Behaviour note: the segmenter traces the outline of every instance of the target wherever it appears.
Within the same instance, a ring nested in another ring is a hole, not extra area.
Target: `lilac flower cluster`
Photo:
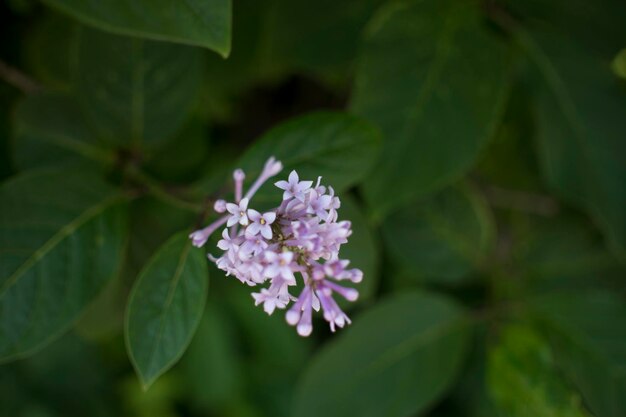
[[[235,170],[233,175],[235,184],[235,202],[217,201],[214,206],[215,212],[226,214],[205,228],[194,232],[190,236],[195,246],[202,247],[210,235],[225,224],[221,239],[217,245],[224,253],[218,258],[209,255],[209,259],[231,276],[252,287],[269,284],[258,292],[252,293],[256,305],[262,304],[265,311],[271,315],[275,309],[284,309],[293,301],[286,314],[286,320],[291,325],[295,325],[300,336],[308,336],[312,331],[312,311],[323,310],[323,316],[329,323],[332,331],[351,322],[332,297],[336,293],[350,301],[358,299],[358,290],[337,284],[341,281],[361,282],[363,275],[361,269],[348,269],[349,261],[339,259],[339,250],[351,234],[351,222],[338,220],[337,211],[340,207],[340,202],[332,187],[326,187],[320,184],[321,176],[314,185],[312,181],[301,181],[296,171],[291,172],[287,181],[278,181],[274,185],[283,190],[282,203],[274,209],[263,213],[248,207],[250,200],[262,184],[282,170],[282,164],[272,157],[266,163],[262,172],[246,194],[242,196],[245,173],[241,170]],[[303,288],[297,299],[289,291],[298,285],[297,275],[301,277]]]

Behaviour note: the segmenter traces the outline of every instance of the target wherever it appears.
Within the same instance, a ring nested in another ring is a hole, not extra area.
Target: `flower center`
[[[260,224],[265,225],[266,223],[265,219],[263,218],[260,219]]]

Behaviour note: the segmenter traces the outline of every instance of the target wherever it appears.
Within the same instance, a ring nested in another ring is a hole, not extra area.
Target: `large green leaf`
[[[339,192],[361,181],[371,168],[377,156],[380,139],[377,129],[357,117],[341,113],[318,112],[293,119],[269,131],[250,147],[238,162],[238,166],[244,169],[251,182],[260,171],[268,157],[274,156],[284,164],[284,170],[280,175],[286,177],[292,169],[296,169],[301,178],[314,180],[321,175],[325,185],[329,185]],[[273,190],[269,197],[275,197],[272,201],[276,203],[280,202],[280,190],[273,186],[272,180],[261,189],[264,193],[255,199],[267,200],[269,190]]]
[[[489,390],[495,402],[506,416],[513,417],[588,417],[589,415],[581,405],[581,399],[561,377],[555,365],[550,348],[532,329],[524,326],[518,325],[505,328],[498,344],[492,348],[489,354],[488,375]]]
[[[41,347],[68,328],[113,275],[118,272],[126,239],[126,211],[120,193],[89,172],[67,170],[34,172],[16,178],[0,187],[0,361],[24,356]]]
[[[150,39],[170,41],[206,47],[215,51],[226,57],[230,51],[231,25],[231,0],[138,0],[130,2],[122,0],[103,1],[95,0],[42,0],[47,4],[84,22],[102,29],[125,35],[142,37]]]
[[[587,210],[603,231],[614,251],[622,257],[626,257],[626,189],[626,167],[622,155],[626,154],[626,142],[623,134],[626,130],[626,96],[605,61],[593,53],[570,41],[567,35],[544,29],[535,29],[528,32],[520,32],[519,38],[538,70],[536,76],[536,115],[538,127],[538,148],[544,175],[549,185],[568,201]]]
[[[65,165],[81,161],[85,158],[101,161],[113,161],[113,155],[100,142],[87,124],[79,105],[71,95],[56,93],[45,93],[38,95],[29,95],[20,102],[16,111],[14,133],[14,159],[17,167],[21,169],[30,169],[51,166]]]
[[[157,144],[167,139],[179,129],[186,120],[202,82],[203,58],[201,49],[181,45],[143,40],[114,35],[84,27],[79,35],[75,80],[77,96],[95,126],[100,137],[111,143],[138,147],[143,143],[148,146]]]
[[[459,372],[468,346],[469,336],[468,324],[461,308],[446,298],[428,293],[410,293],[392,297],[360,316],[354,317],[354,324],[318,354],[305,373],[298,387],[293,415],[299,417],[323,415],[329,417],[351,415],[367,417],[383,416],[387,417],[416,415],[435,403],[450,386]]]
[[[585,291],[567,291],[549,294],[533,299],[531,303],[532,311],[537,320],[541,323],[555,350],[555,359],[582,393],[585,401],[597,417],[614,417],[623,416],[626,412],[626,325],[626,302],[624,298],[614,293],[587,290]]]
[[[480,196],[467,186],[460,186],[445,190],[430,199],[420,200],[390,215],[383,224],[382,230],[385,243],[392,259],[404,270],[404,274],[418,280],[440,283],[458,283],[483,264],[493,242],[494,227],[489,210]]]
[[[379,216],[390,209],[443,187],[457,179],[469,170],[500,120],[508,90],[509,54],[504,43],[483,24],[479,11],[473,3],[450,0],[425,0],[391,4],[379,12],[368,27],[363,54],[357,73],[355,88],[351,106],[354,112],[376,123],[382,130],[385,140],[380,160],[375,170],[364,185],[365,197]]]
[[[188,346],[202,316],[208,288],[208,272],[203,252],[193,248],[186,232],[175,235],[160,247],[141,272],[131,292],[126,313],[125,335],[129,356],[145,389],[177,361]]]

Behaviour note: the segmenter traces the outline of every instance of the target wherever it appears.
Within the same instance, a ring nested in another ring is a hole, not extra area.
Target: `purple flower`
[[[356,289],[338,284],[347,281],[358,284],[363,278],[363,272],[357,268],[348,269],[349,261],[339,257],[340,247],[347,242],[352,232],[350,221],[337,222],[340,201],[332,187],[321,185],[321,176],[312,188],[313,181],[301,181],[295,170],[290,173],[288,181],[278,181],[275,186],[283,190],[283,200],[277,208],[263,213],[248,207],[249,200],[264,183],[283,168],[280,162],[270,157],[261,173],[242,199],[244,174],[242,170],[236,170],[233,176],[235,183],[235,203],[228,203],[219,199],[214,205],[215,212],[221,213],[228,211],[227,215],[223,216],[205,228],[194,232],[190,236],[195,246],[202,246],[216,229],[226,224],[217,246],[224,253],[219,257],[207,256],[228,276],[233,276],[249,286],[269,285],[252,294],[256,305],[263,304],[264,312],[271,314],[277,309],[283,309],[293,302],[286,314],[286,319],[289,324],[296,326],[298,334],[305,337],[311,334],[313,327],[312,312],[321,310],[332,331],[349,324],[350,320],[338,305],[333,296],[338,295],[349,301],[356,301],[359,293]],[[297,275],[302,278],[303,289],[297,298],[291,295],[290,288],[296,285]]]
[[[309,203],[306,212],[310,214],[314,214],[320,218],[326,220],[329,216],[328,211],[331,207],[332,197],[329,195],[319,195],[316,190],[312,190],[309,194]]]
[[[188,237],[192,240],[192,244],[197,247],[202,247],[206,242],[211,234],[221,226],[228,221],[228,216],[224,216],[203,229],[192,232]]]
[[[249,200],[247,198],[243,198],[238,204],[228,203],[226,205],[227,210],[231,215],[227,223],[227,227],[230,227],[238,223],[242,225],[242,226],[246,226],[249,222],[247,215],[247,209]]]
[[[288,281],[295,282],[295,277],[292,268],[293,268],[292,263],[294,255],[292,252],[284,252],[278,253],[269,251],[265,251],[265,259],[268,264],[265,269],[265,274],[270,278],[280,277]]]
[[[257,235],[251,238],[247,236],[244,243],[242,245],[240,250],[257,255],[263,252],[269,246],[267,242],[262,238],[264,237]]]
[[[324,318],[329,322],[332,333],[336,331],[335,326],[343,328],[346,323],[351,323],[350,319],[347,316],[340,308],[332,297],[332,290],[327,286],[323,286],[315,292],[318,297],[324,313]]]
[[[275,186],[279,188],[284,190],[283,196],[283,200],[294,198],[302,202],[304,202],[305,197],[304,192],[312,187],[313,181],[299,181],[299,177],[296,171],[294,169],[290,174],[288,178],[289,181],[279,181],[275,183]]]
[[[267,239],[272,239],[272,230],[270,225],[273,223],[276,218],[276,212],[267,212],[262,215],[257,211],[253,209],[248,209],[248,218],[252,221],[246,229],[246,237],[250,238],[256,235],[260,232],[263,237]]]
[[[218,241],[217,246],[221,249],[225,251],[229,250],[237,245],[230,237],[228,228],[225,228],[222,233],[222,240]]]
[[[312,331],[312,325],[313,295],[310,287],[306,286],[290,310],[287,312],[286,317],[287,322],[291,325],[296,325],[298,334],[305,337],[310,335]]]
[[[274,279],[269,289],[262,289],[260,293],[251,293],[255,301],[255,305],[263,304],[264,311],[270,315],[271,315],[276,308],[283,309],[289,302],[291,298],[288,291],[289,282],[279,279]]]

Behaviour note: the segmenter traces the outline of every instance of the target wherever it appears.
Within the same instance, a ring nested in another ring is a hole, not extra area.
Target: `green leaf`
[[[253,181],[263,167],[265,162],[270,156],[274,156],[283,163],[284,169],[280,176],[286,176],[294,168],[301,177],[314,180],[319,176],[323,176],[323,184],[332,186],[336,191],[340,192],[360,182],[371,168],[376,158],[380,140],[378,131],[368,123],[354,116],[342,113],[318,112],[290,120],[269,131],[250,147],[236,165],[245,170],[248,180]],[[254,197],[255,202],[260,200],[276,202],[280,201],[280,190],[273,186],[273,181],[269,181],[261,190],[266,192]]]
[[[532,329],[521,325],[506,327],[500,341],[489,353],[488,374],[488,383],[491,394],[495,402],[505,415],[511,417],[586,417],[591,416],[582,408],[580,396],[573,392],[566,382],[562,380],[555,365],[550,348]]]
[[[47,170],[22,175],[4,184],[0,190],[0,361],[26,356],[49,342],[68,328],[111,278],[118,272],[126,239],[126,210],[121,194],[90,172],[74,170]]]
[[[224,57],[228,56],[230,49],[232,0],[140,0],[130,3],[123,0],[116,0],[103,2],[95,0],[43,0],[46,4],[83,22],[101,29],[124,35],[133,36],[156,40],[169,41],[205,47],[217,52]]]
[[[600,57],[572,42],[565,35],[547,30],[532,30],[528,32],[519,32],[518,37],[538,70],[536,76],[536,111],[538,149],[544,175],[549,185],[567,201],[587,210],[604,233],[614,252],[622,257],[626,256],[626,189],[623,185],[626,181],[626,168],[622,155],[626,154],[626,144],[623,133],[626,129],[626,95],[619,87],[616,76],[610,72],[610,67]]]
[[[368,27],[362,58],[358,68],[351,106],[355,113],[375,123],[381,128],[385,140],[379,162],[364,186],[365,196],[379,218],[393,208],[440,189],[458,179],[470,169],[494,131],[502,115],[508,90],[510,55],[504,43],[483,24],[479,11],[473,3],[450,0],[425,0],[390,4],[379,12]]]
[[[546,188],[540,173],[539,164],[534,146],[529,146],[529,137],[534,136],[534,118],[532,112],[532,106],[531,93],[525,83],[519,82],[512,86],[505,113],[501,122],[494,136],[481,156],[472,173],[473,177],[479,179],[480,183],[486,184],[486,191],[491,193],[491,204],[498,208],[519,210],[524,209],[531,209],[540,214],[552,214],[556,212],[556,205],[542,204],[530,204],[520,198],[512,197],[516,195],[523,196],[525,192],[546,193]]]
[[[192,247],[186,232],[175,235],[160,247],[141,272],[134,286],[129,299],[126,314],[125,335],[129,357],[144,387],[148,387],[180,358],[189,344],[202,316],[208,288],[208,272],[203,252]]]
[[[84,27],[79,35],[75,85],[78,98],[101,138],[116,145],[155,146],[172,136],[186,121],[202,82],[203,62],[202,50],[181,45],[143,40],[114,35]]]
[[[152,155],[148,159],[145,169],[159,179],[174,181],[183,181],[193,179],[197,179],[199,172],[204,168],[210,148],[209,144],[208,129],[206,123],[198,118],[194,118],[188,123],[183,128],[173,139]]]
[[[626,325],[626,303],[624,298],[614,293],[588,290],[584,291],[566,291],[548,294],[532,299],[530,304],[533,315],[542,326],[554,349],[557,363],[582,393],[583,397],[593,413],[600,417],[614,417],[623,416],[626,412]]]
[[[362,30],[374,11],[382,4],[385,0],[370,0],[338,2],[333,0],[322,0],[314,2],[303,0],[279,0],[273,2],[267,17],[273,23],[266,28],[267,34],[265,40],[266,60],[274,65],[281,64],[289,68],[294,68],[312,72],[326,72],[330,75],[334,75],[347,67],[351,67],[356,57]]]
[[[626,79],[626,47],[617,53],[614,58],[612,62],[612,69],[615,74],[622,79]]]
[[[387,417],[416,415],[433,405],[453,383],[460,370],[469,343],[469,327],[461,308],[445,297],[427,293],[411,293],[395,296],[384,301],[362,315],[355,318],[351,327],[324,348],[314,359],[300,381],[295,401],[294,417],[356,415],[366,417],[383,416]]]
[[[539,25],[552,27],[567,35],[567,44],[575,43],[584,45],[603,55],[604,58],[609,58],[615,53],[617,49],[623,47],[626,34],[626,27],[623,23],[626,18],[626,4],[621,0],[552,0],[548,2],[543,0],[504,0],[503,3],[515,14],[531,25]]]
[[[388,217],[383,224],[382,230],[385,243],[392,259],[404,270],[404,274],[414,279],[438,283],[457,284],[465,279],[485,262],[492,245],[494,236],[494,226],[488,207],[478,194],[466,185],[445,190],[429,199],[419,201],[396,212]]]
[[[78,162],[86,158],[102,162],[111,162],[113,158],[112,152],[108,150],[100,142],[85,121],[84,116],[79,105],[72,96],[60,93],[44,93],[39,95],[29,95],[20,102],[16,111],[14,133],[15,137],[14,148],[14,157],[17,167],[21,169],[27,169],[65,165]]]
[[[619,286],[623,283],[624,269],[618,260],[606,249],[598,232],[585,222],[578,219],[566,217],[558,217],[543,220],[535,219],[530,225],[530,231],[526,237],[519,239],[519,248],[514,248],[514,256],[517,269],[522,272],[530,290],[537,294],[557,289],[587,289],[613,283]]]

